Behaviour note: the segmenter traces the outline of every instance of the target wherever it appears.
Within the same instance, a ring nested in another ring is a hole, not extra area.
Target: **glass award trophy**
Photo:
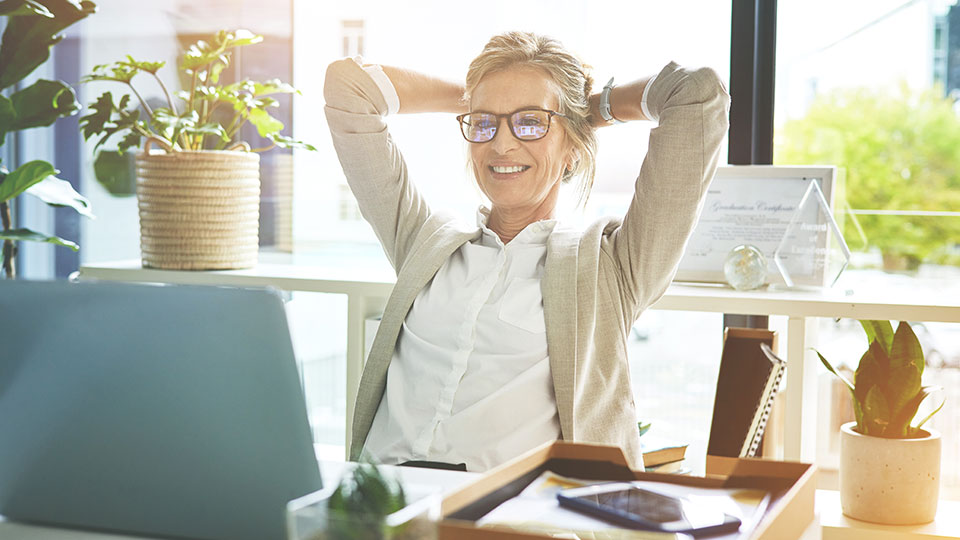
[[[850,251],[836,222],[817,180],[812,180],[798,205],[774,254],[774,261],[787,287],[792,288],[806,286],[819,287],[832,286],[850,261]]]

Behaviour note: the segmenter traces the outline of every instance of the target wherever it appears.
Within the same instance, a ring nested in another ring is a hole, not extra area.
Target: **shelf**
[[[842,514],[841,509],[839,491],[817,490],[815,498],[815,505],[822,529],[822,540],[927,540],[960,538],[960,501],[944,500],[939,501],[937,516],[933,522],[924,525],[902,526],[880,525],[856,520]]]

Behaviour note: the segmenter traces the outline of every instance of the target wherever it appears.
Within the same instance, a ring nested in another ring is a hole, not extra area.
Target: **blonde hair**
[[[559,91],[559,113],[565,115],[564,129],[572,144],[577,158],[572,168],[565,171],[562,177],[563,183],[568,183],[577,178],[578,205],[586,205],[596,172],[597,141],[595,132],[590,123],[589,102],[593,81],[587,65],[555,39],[529,32],[512,31],[495,36],[489,40],[482,51],[470,64],[465,83],[464,103],[469,103],[471,94],[486,75],[520,65],[536,67],[546,72]],[[471,163],[467,165],[476,176]]]

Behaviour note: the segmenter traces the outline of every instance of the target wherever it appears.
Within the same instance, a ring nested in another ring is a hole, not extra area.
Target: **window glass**
[[[781,0],[778,4],[775,139],[776,164],[835,164],[845,178],[845,197],[837,201],[836,212],[843,222],[845,238],[854,252],[850,267],[836,287],[843,289],[900,288],[938,294],[943,298],[960,298],[960,122],[956,100],[960,90],[960,8],[955,1],[850,0],[846,2]],[[947,405],[927,424],[943,432],[943,483],[946,494],[956,497],[960,491],[960,372],[960,350],[948,345],[956,342],[959,325],[915,322],[914,328],[928,357],[923,383],[945,386]],[[824,372],[821,391],[837,398],[821,400],[820,463],[825,469],[835,468],[839,423],[851,418],[837,382]],[[826,357],[854,368],[867,343],[857,321],[821,321],[819,344]]]

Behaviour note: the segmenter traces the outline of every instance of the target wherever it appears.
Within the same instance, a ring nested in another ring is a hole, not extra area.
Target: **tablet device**
[[[697,537],[734,532],[738,530],[741,524],[740,520],[709,505],[683,498],[674,497],[639,488],[629,483],[609,483],[564,490],[556,495],[561,506],[595,517],[626,528],[673,533],[682,533]]]

